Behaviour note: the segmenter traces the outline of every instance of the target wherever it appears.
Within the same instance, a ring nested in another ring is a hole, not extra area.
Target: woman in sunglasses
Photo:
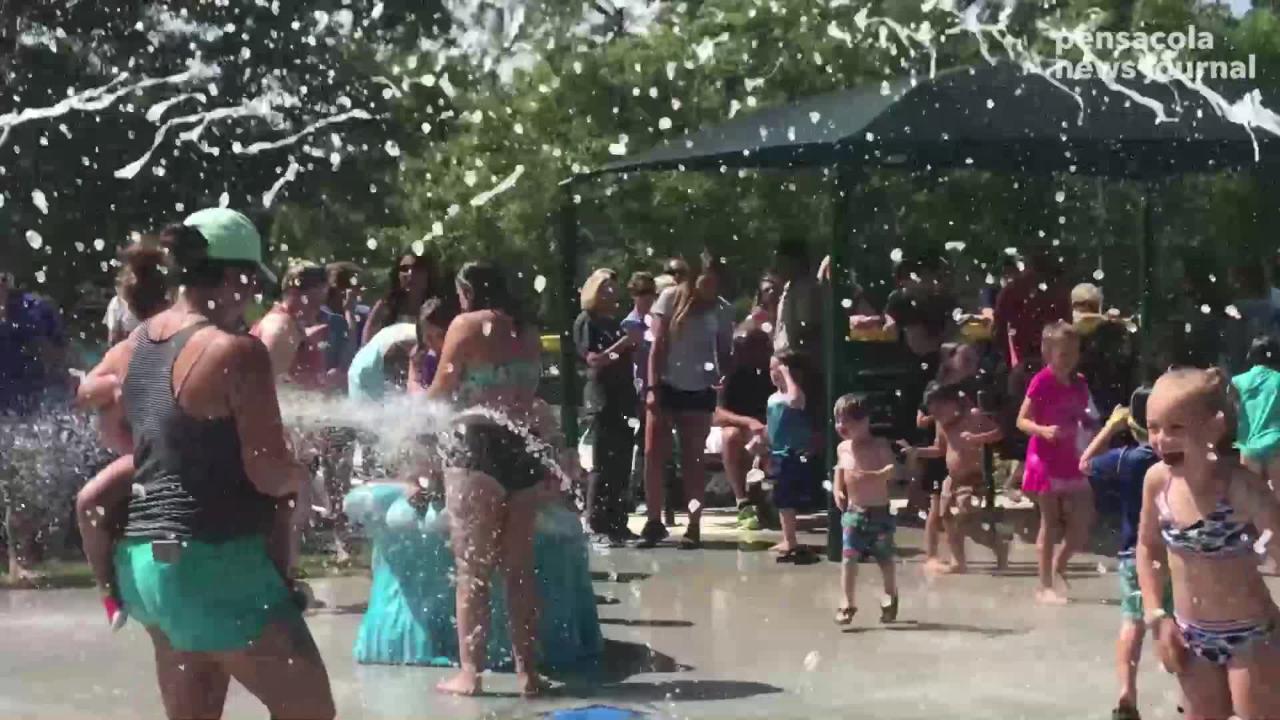
[[[447,294],[433,291],[442,289],[436,281],[440,265],[428,256],[407,253],[400,258],[390,274],[387,295],[375,304],[364,327],[361,345],[367,344],[379,331],[388,326],[399,322],[416,323],[421,306],[430,296]]]

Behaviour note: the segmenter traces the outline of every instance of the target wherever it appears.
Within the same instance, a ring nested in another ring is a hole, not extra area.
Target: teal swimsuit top
[[[459,400],[465,404],[475,397],[495,387],[505,386],[537,388],[541,374],[540,364],[534,361],[522,360],[516,360],[500,363],[486,363],[466,367],[457,392]]]

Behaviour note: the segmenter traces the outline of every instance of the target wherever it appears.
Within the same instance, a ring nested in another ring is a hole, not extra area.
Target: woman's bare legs
[[[747,499],[746,476],[751,464],[751,459],[746,450],[747,444],[751,437],[750,433],[740,427],[724,427],[721,429],[722,447],[721,455],[726,476],[736,500],[740,505]]]
[[[506,499],[505,520],[501,533],[501,561],[506,581],[509,624],[517,678],[521,693],[528,696],[537,694],[546,688],[536,669],[536,641],[540,593],[534,567],[534,534],[537,512],[543,497],[541,488],[532,488],[511,493]]]
[[[170,720],[207,720],[222,717],[230,676],[214,656],[209,654],[182,652],[173,648],[163,633],[155,629],[147,628],[153,644],[157,679],[166,715]]]
[[[661,523],[663,506],[665,501],[665,474],[667,462],[671,454],[671,425],[666,413],[659,408],[649,408],[647,412],[645,432],[644,461],[644,486],[647,518],[649,522]]]
[[[272,718],[306,720],[331,720],[336,714],[327,671],[315,642],[302,618],[296,616],[269,625],[252,645],[243,651],[219,654],[226,672],[238,681],[267,707]]]
[[[118,598],[113,561],[115,530],[123,520],[124,506],[130,496],[134,468],[131,454],[117,459],[95,475],[78,493],[76,499],[76,513],[78,526],[81,534],[83,550],[98,588],[103,595]]]
[[[1230,663],[1227,674],[1235,714],[1243,718],[1280,718],[1280,643],[1273,632],[1272,637],[1252,644]]]
[[[439,691],[450,694],[473,695],[481,691],[480,673],[484,670],[490,615],[490,583],[501,550],[503,517],[506,511],[506,492],[496,480],[484,474],[457,469],[445,469],[445,479],[452,545],[456,564],[456,595],[460,664],[460,672],[436,686]]]
[[[707,438],[710,428],[711,415],[703,412],[683,412],[676,414],[675,422],[679,438],[681,453],[681,465],[683,478],[685,497],[689,504],[689,526],[686,535],[695,540],[699,539],[701,510],[705,499],[706,481],[706,473],[704,458]]]

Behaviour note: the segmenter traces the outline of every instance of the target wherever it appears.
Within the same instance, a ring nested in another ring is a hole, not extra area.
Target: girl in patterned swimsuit
[[[1280,718],[1280,645],[1275,632],[1278,611],[1259,571],[1254,551],[1280,554],[1270,536],[1280,525],[1280,505],[1257,476],[1240,466],[1232,450],[1231,430],[1235,429],[1235,403],[1229,379],[1220,370],[1173,370],[1157,380],[1148,405],[1149,440],[1162,460],[1149,470],[1145,481],[1136,560],[1147,626],[1156,637],[1162,662],[1169,672],[1176,673],[1185,697],[1188,718]],[[1160,608],[1165,577],[1172,577],[1175,611],[1172,617]]]

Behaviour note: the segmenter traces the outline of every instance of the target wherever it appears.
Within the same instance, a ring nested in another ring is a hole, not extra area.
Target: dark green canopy
[[[1260,126],[1252,129],[1223,115],[1236,102],[1242,108],[1261,97],[1246,98],[1250,87],[1237,81],[1205,81],[1205,85],[1223,101],[1218,106],[1187,86],[1125,81],[1130,93],[1114,89],[1101,80],[1058,80],[1026,72],[1011,63],[942,70],[934,78],[902,79],[807,98],[785,106],[768,108],[689,133],[650,150],[602,167],[590,175],[632,171],[717,169],[722,166],[785,168],[838,165],[901,167],[910,169],[967,167],[1015,173],[1076,172],[1080,174],[1135,178],[1219,170],[1277,160],[1280,138]]]
[[[1008,63],[951,69],[929,78],[899,79],[803,99],[790,105],[768,108],[685,134],[650,150],[569,179],[564,185],[560,233],[562,258],[561,289],[564,294],[563,368],[576,366],[567,326],[576,311],[573,304],[577,227],[573,182],[594,176],[637,171],[836,167],[834,228],[829,249],[833,280],[824,296],[823,353],[826,360],[826,407],[831,407],[837,391],[836,364],[838,340],[832,322],[849,252],[849,194],[867,168],[881,167],[914,170],[980,169],[1013,174],[1069,173],[1135,179],[1280,164],[1280,118],[1261,108],[1276,105],[1240,81],[1204,81],[1212,100],[1183,84],[1168,85],[1125,81],[1126,92],[1097,79],[1058,81]],[[1138,256],[1143,324],[1150,324],[1152,259],[1155,251],[1149,199],[1144,202]],[[577,433],[576,373],[565,373],[563,419],[569,438]],[[831,559],[839,558],[839,511],[829,507],[828,548]],[[988,504],[994,508],[994,487],[988,467]],[[828,426],[828,454],[835,445]]]

